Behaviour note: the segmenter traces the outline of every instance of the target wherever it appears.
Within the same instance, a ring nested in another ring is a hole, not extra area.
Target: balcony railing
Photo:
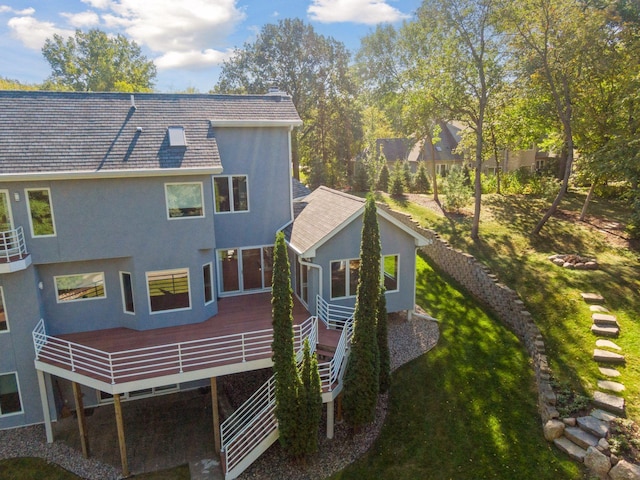
[[[0,262],[8,263],[17,259],[22,259],[28,255],[22,226],[12,230],[0,231]]]
[[[44,321],[40,320],[33,332],[33,338],[36,354],[36,359],[48,363],[113,384],[192,371],[271,357],[271,347],[273,336],[273,329],[267,329],[174,343],[113,352],[108,352],[47,335],[45,328]],[[310,317],[300,325],[294,325],[294,343],[296,350],[301,349],[303,339],[309,336],[314,345],[317,340],[317,317]]]

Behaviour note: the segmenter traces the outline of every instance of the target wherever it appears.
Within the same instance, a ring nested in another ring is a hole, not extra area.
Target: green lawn
[[[399,480],[406,479],[520,479],[584,479],[582,468],[544,441],[536,404],[533,373],[526,354],[515,336],[498,321],[490,317],[463,293],[444,281],[423,259],[418,258],[417,303],[441,321],[441,337],[435,349],[401,368],[393,376],[388,416],[379,438],[366,456],[331,478],[337,480],[370,478]]]
[[[411,203],[395,201],[387,197],[381,198],[394,208],[409,212],[420,223],[439,232],[454,247],[470,253],[497,274],[499,280],[515,290],[525,303],[543,334],[554,375],[560,382],[571,384],[575,391],[591,396],[601,376],[592,356],[596,338],[590,333],[591,315],[588,306],[581,300],[580,293],[586,291],[600,292],[605,298],[607,305],[617,317],[621,327],[621,336],[614,341],[620,346],[627,360],[626,366],[618,368],[622,374],[620,380],[626,387],[625,396],[628,416],[636,421],[640,420],[640,323],[637,316],[640,311],[640,266],[637,252],[612,246],[602,234],[570,219],[552,217],[537,238],[528,235],[548,206],[548,202],[527,196],[511,196],[484,195],[479,241],[475,242],[470,239],[471,219],[469,215],[444,218],[425,208]],[[553,253],[575,253],[596,258],[601,268],[596,271],[578,271],[559,268],[546,259]],[[605,219],[626,222],[630,212],[628,207],[621,202],[598,199],[591,203],[589,213]],[[573,192],[567,195],[560,209],[579,213],[585,195]]]

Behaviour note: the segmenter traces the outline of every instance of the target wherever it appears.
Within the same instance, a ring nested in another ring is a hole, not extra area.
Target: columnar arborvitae
[[[299,397],[299,402],[301,410],[299,419],[300,433],[299,439],[300,441],[300,455],[306,455],[314,453],[318,450],[318,431],[321,419],[322,411],[321,385],[316,354],[311,354],[308,338],[304,339],[303,354],[303,361],[301,371],[301,384],[302,386]]]
[[[343,403],[345,420],[356,429],[374,420],[379,386],[379,354],[377,341],[376,326],[379,297],[381,248],[375,201],[372,195],[368,195],[364,213],[360,257],[359,277],[354,318],[354,332],[351,343],[351,350],[345,374]]]
[[[273,358],[275,379],[276,415],[279,427],[279,440],[285,451],[290,452],[296,448],[298,427],[298,392],[300,381],[295,360],[293,336],[293,304],[289,264],[286,245],[283,232],[279,232],[276,237],[274,252],[272,289]]]
[[[388,336],[387,313],[385,291],[384,286],[381,286],[378,302],[378,307],[376,329],[380,363],[379,378],[379,388],[381,393],[385,392],[389,389],[391,380],[390,365],[390,353],[388,343]]]

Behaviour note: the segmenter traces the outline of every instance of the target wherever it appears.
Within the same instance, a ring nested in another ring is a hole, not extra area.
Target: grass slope
[[[370,478],[383,479],[531,479],[583,479],[582,469],[547,443],[543,437],[533,389],[533,373],[526,354],[515,336],[498,321],[490,317],[469,298],[446,282],[419,256],[418,260],[417,303],[441,321],[441,338],[434,350],[399,369],[393,376],[388,417],[378,440],[366,456],[332,478],[338,480]]]

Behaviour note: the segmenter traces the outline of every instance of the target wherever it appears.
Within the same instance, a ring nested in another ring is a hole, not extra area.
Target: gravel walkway
[[[319,452],[307,461],[306,465],[299,465],[289,462],[277,444],[260,457],[240,478],[244,479],[277,480],[306,480],[323,479],[351,463],[366,452],[377,438],[386,416],[388,395],[380,395],[377,408],[376,421],[362,430],[358,435],[352,435],[345,424],[336,425],[334,439],[328,440],[323,429],[319,436]],[[51,463],[55,463],[85,479],[96,480],[115,480],[121,478],[120,472],[116,468],[93,459],[84,459],[80,452],[59,441],[49,444],[44,442],[45,434],[43,425],[37,425],[9,430],[0,430],[0,459],[19,457],[40,457]],[[438,324],[425,315],[424,318],[415,315],[410,321],[403,318],[389,318],[389,338],[392,370],[420,356],[435,346],[438,340],[439,334]]]

